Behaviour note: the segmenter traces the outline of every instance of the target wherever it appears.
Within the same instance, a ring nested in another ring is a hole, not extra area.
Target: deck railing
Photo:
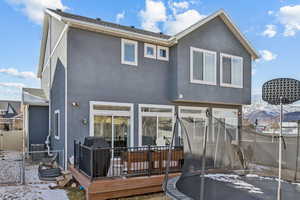
[[[99,148],[92,148],[84,145],[77,141],[74,141],[74,167],[90,178],[93,179],[98,178],[119,177],[142,176],[147,176],[164,174],[167,166],[169,146],[154,146],[132,147]],[[183,164],[183,146],[172,147],[169,172],[180,172]]]

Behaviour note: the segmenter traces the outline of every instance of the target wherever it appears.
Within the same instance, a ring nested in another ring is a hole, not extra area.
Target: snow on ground
[[[21,158],[21,154],[18,152],[0,152],[0,183],[13,183],[20,182],[21,178],[20,174],[21,170],[22,161]]]
[[[27,184],[29,185],[21,186],[1,186],[0,189],[0,200],[67,200],[68,198],[65,190],[58,189],[52,190],[49,187],[50,184]]]
[[[0,152],[0,183],[14,183],[14,185],[0,185],[0,200],[68,200],[67,194],[65,190],[57,189],[53,190],[49,188],[52,182],[47,182],[39,180],[38,173],[38,165],[28,162],[25,163],[25,181],[26,185],[20,185],[21,181],[22,158],[20,153],[16,152]]]
[[[254,193],[263,194],[263,192],[261,189],[254,186],[242,180],[241,179],[238,175],[228,174],[208,174],[203,176],[217,181],[224,182],[232,184],[235,188],[240,189],[244,189],[251,193]]]

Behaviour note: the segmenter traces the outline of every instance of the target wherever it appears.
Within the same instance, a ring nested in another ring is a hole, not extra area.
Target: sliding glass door
[[[133,119],[133,105],[129,104],[118,103],[100,102],[91,102],[91,110],[90,135],[102,137],[109,143],[111,147],[127,147],[132,145]]]
[[[170,144],[172,137],[173,130],[174,112],[174,106],[154,105],[143,104],[139,106],[139,133],[140,131],[139,144],[142,145],[149,145],[164,146]]]

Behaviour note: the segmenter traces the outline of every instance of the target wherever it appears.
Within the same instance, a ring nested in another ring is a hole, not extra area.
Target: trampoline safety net
[[[213,115],[207,110],[200,110],[192,115],[186,116],[182,114],[178,116],[175,125],[179,127],[181,137],[184,148],[184,162],[181,175],[177,181],[176,186],[179,191],[192,199],[208,200],[244,199],[242,200],[259,199],[277,199],[278,173],[279,136],[276,134],[264,133],[258,130],[254,124],[249,124],[246,126],[242,126],[235,120],[218,115]],[[297,157],[297,151],[300,151],[297,145],[298,135],[286,135],[283,140],[282,159],[282,175],[283,183],[281,195],[283,199],[300,199],[300,193],[297,193],[297,188],[290,188],[286,183],[300,181],[300,176],[297,169],[300,163]],[[172,161],[171,157],[168,161]]]

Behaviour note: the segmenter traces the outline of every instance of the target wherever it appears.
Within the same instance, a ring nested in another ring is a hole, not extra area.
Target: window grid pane
[[[203,80],[209,82],[213,82],[214,84],[215,80],[215,73],[216,75],[215,68],[215,55],[211,53],[206,52],[204,55],[204,65]]]
[[[232,84],[238,86],[242,86],[242,61],[241,59],[233,58],[232,59]]]
[[[125,43],[124,46],[124,60],[128,62],[134,62],[135,60],[135,45],[130,43]]]
[[[146,49],[147,55],[149,55],[153,56],[154,55],[154,51],[153,47],[147,47]]]
[[[232,70],[231,62],[231,58],[227,57],[222,57],[222,82],[226,84],[232,84],[231,70]]]
[[[203,53],[198,51],[193,51],[193,79],[196,80],[203,80]]]

